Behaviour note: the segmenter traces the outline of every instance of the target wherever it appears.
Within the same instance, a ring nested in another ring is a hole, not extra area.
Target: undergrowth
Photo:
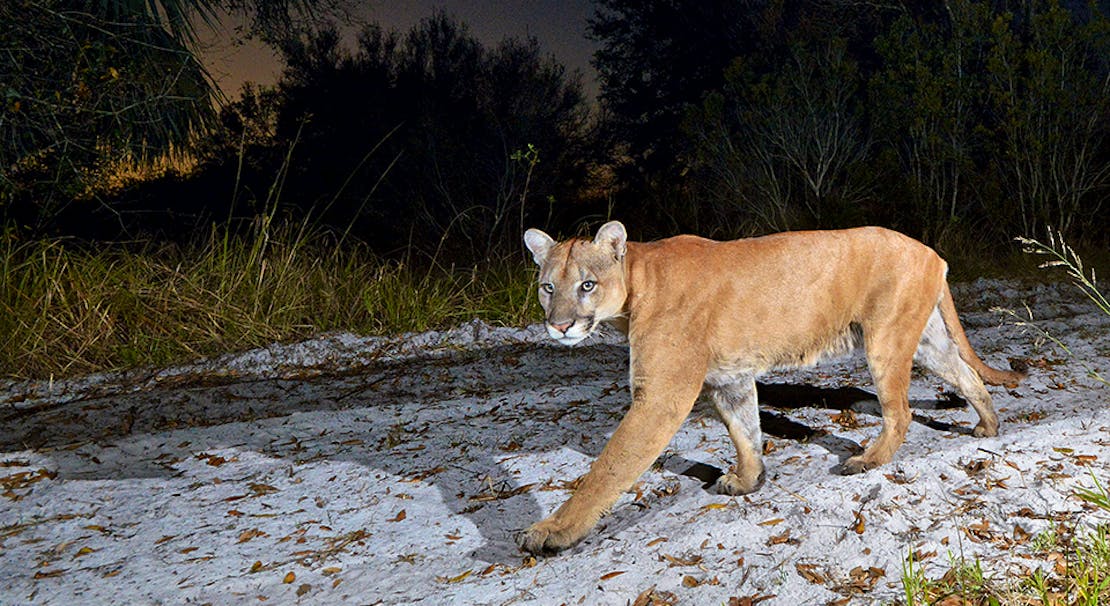
[[[294,226],[272,228],[266,220],[245,236],[233,236],[227,228],[215,227],[209,236],[188,246],[94,247],[63,241],[19,241],[13,234],[0,235],[0,378],[61,378],[89,372],[168,364],[341,330],[373,335],[442,328],[477,318],[496,324],[518,325],[535,319],[534,274],[519,260],[494,261],[480,267],[417,269],[407,264],[380,260],[360,245]]]
[[[920,562],[915,561],[912,550],[903,563],[902,579],[904,603],[910,606],[941,604],[961,605],[970,604],[997,605],[1096,606],[1110,603],[1110,524],[1102,523],[1086,529],[1078,522],[1070,524],[1055,524],[1028,543],[1034,562],[1041,562],[1023,575],[1007,578],[994,578],[984,572],[981,561],[951,556],[947,569],[938,578],[929,578]],[[1093,486],[1077,489],[1075,497],[1085,502],[1088,508],[1098,508],[1110,514],[1110,495],[1092,472]]]

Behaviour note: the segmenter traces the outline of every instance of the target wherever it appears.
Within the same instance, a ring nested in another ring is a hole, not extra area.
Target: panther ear
[[[549,235],[542,231],[534,228],[526,231],[524,235],[524,241],[527,248],[532,252],[535,263],[541,267],[551,249],[557,243]]]
[[[595,245],[611,249],[615,259],[620,260],[625,256],[626,251],[627,233],[623,224],[618,221],[610,221],[602,226],[598,231],[594,240]]]

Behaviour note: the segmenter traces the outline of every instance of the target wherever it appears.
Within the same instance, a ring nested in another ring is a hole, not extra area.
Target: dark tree
[[[216,22],[218,9],[249,15],[251,33],[276,44],[288,36],[295,17],[307,18],[341,6],[341,0],[41,0],[4,0],[0,6],[0,217],[33,228],[48,226],[74,198],[85,197],[102,172],[123,157],[156,157],[172,144],[185,145],[192,135],[210,128],[218,95],[213,83],[195,55],[195,25]],[[89,206],[99,208],[103,204],[88,200]]]
[[[542,52],[535,40],[507,39],[491,49],[484,46],[462,25],[445,15],[432,16],[403,35],[372,26],[363,29],[354,52],[344,49],[336,30],[323,30],[285,47],[286,68],[274,94],[276,105],[272,116],[250,116],[258,104],[236,106],[247,111],[227,122],[242,132],[264,132],[272,123],[269,175],[279,174],[288,150],[290,161],[280,204],[301,217],[318,218],[344,235],[366,239],[380,252],[416,251],[432,257],[449,252],[457,259],[518,250],[522,224],[543,224],[573,203],[584,178],[587,114],[578,78]],[[224,134],[223,164],[238,163],[240,134]]]

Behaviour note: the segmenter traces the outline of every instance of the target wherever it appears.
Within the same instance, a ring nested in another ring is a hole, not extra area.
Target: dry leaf
[[[702,507],[703,510],[719,510],[727,508],[728,505],[725,503],[711,503]]]
[[[682,585],[685,587],[691,588],[700,585],[701,583],[698,579],[690,575],[683,576]]]
[[[462,581],[472,574],[472,570],[467,570],[462,573],[454,577],[449,578],[444,581],[447,583],[458,583]]]
[[[668,541],[669,539],[665,537],[659,537],[652,540],[647,543],[645,547],[651,547],[657,544]]]
[[[600,580],[605,581],[616,577],[622,575],[627,571],[614,571],[601,575]]]
[[[666,591],[657,591],[654,585],[652,587],[640,593],[632,604],[632,606],[672,606],[678,603],[678,597],[674,593]]]
[[[976,459],[964,464],[963,468],[968,475],[975,475],[989,469],[992,463],[991,459]]]
[[[974,542],[980,542],[983,540],[991,540],[990,524],[987,519],[982,519],[979,523],[971,524],[964,528],[965,534]]]
[[[831,416],[831,420],[845,429],[854,429],[859,427],[859,423],[855,413],[851,409],[847,409]]]
[[[296,578],[295,572],[289,571],[284,577],[282,582],[285,584],[290,584],[294,582]]]
[[[795,567],[799,575],[808,581],[814,584],[823,585],[829,581],[828,577],[819,571],[818,565],[814,564],[808,564],[796,563]]]
[[[339,573],[342,569],[339,567],[331,566],[333,567],[327,567],[321,570],[321,574],[328,576]]]
[[[394,518],[387,520],[389,522],[399,522],[405,520],[407,516],[406,511],[403,509],[398,512]]]
[[[863,534],[865,530],[865,518],[861,510],[854,513],[855,518],[852,526],[852,530],[858,534]]]
[[[254,538],[262,536],[269,536],[264,532],[255,528],[246,530],[241,533],[238,538],[238,543],[243,543],[251,540]]]
[[[703,558],[699,555],[695,554],[693,555],[689,555],[685,557],[677,557],[669,555],[664,555],[663,558],[668,562],[670,567],[681,566],[694,566],[702,562]]]
[[[776,518],[768,520],[759,523],[756,525],[765,526],[773,526],[783,522],[785,518]]]
[[[249,569],[249,573],[255,573],[262,569],[263,565],[262,561],[255,561]]]
[[[259,496],[276,492],[280,490],[275,487],[265,484],[259,483],[250,483],[248,486],[255,494]]]
[[[777,597],[777,594],[772,594],[764,596],[756,594],[756,595],[740,597],[730,597],[727,606],[753,606],[761,602]]]
[[[790,537],[790,529],[786,529],[782,534],[769,537],[769,538],[766,544],[770,546],[781,544],[797,544],[799,541]]]
[[[309,584],[302,584],[297,588],[296,593],[297,597],[301,597],[310,592],[313,587]]]
[[[95,552],[96,550],[86,546],[81,548],[75,553],[74,558],[80,557]]]

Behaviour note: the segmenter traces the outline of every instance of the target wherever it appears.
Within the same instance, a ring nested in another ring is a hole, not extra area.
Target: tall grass
[[[87,246],[65,241],[20,241],[12,234],[0,234],[0,376],[10,378],[56,378],[96,371],[165,364],[301,338],[327,331],[347,330],[362,334],[380,334],[443,328],[477,317],[495,324],[522,324],[536,316],[531,273],[520,261],[498,260],[481,267],[419,269],[375,257],[363,245],[346,242],[341,247],[331,235],[298,226],[275,227],[265,217],[246,235],[236,236],[226,227],[214,227],[208,237],[187,246],[151,245],[139,248]]]

